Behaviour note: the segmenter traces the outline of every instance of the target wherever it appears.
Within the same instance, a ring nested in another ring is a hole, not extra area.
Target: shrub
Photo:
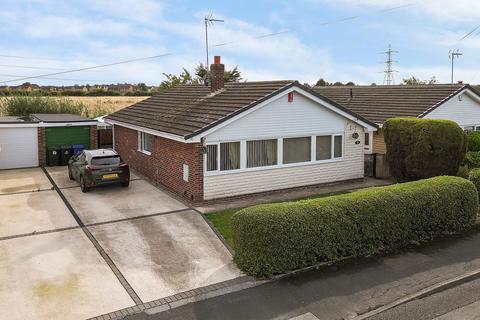
[[[464,164],[469,168],[480,168],[480,152],[470,151],[471,152],[467,152],[464,159]]]
[[[0,97],[0,114],[11,116],[27,116],[33,113],[66,113],[75,114],[91,118],[101,116],[110,113],[112,110],[108,108],[98,105],[94,107],[87,107],[84,103],[70,99],[61,97],[48,97],[33,95],[26,95],[22,96]]]
[[[480,151],[480,131],[473,131],[475,132],[470,132],[466,135],[467,151],[472,151],[476,152]]]
[[[469,172],[468,179],[474,184],[478,191],[480,191],[480,168],[477,168],[473,169]]]
[[[461,166],[460,167],[458,173],[457,171],[457,176],[460,177],[467,179],[468,179],[469,174],[470,170],[467,165],[463,165]]]
[[[465,155],[465,135],[463,131],[455,122],[447,120],[437,120],[410,118],[394,118],[386,121],[383,128],[387,151],[387,157],[390,167],[391,174],[399,181],[408,181],[442,175],[456,175]]]
[[[309,200],[255,206],[241,210],[232,217],[232,229],[235,246],[235,262],[246,273],[259,277],[265,277],[295,269],[310,266],[329,261],[334,261],[343,257],[364,256],[387,251],[416,242],[428,240],[437,235],[447,232],[458,232],[466,229],[474,223],[478,210],[478,200],[477,191],[472,183],[463,178],[442,176],[429,179],[383,187],[365,189],[357,192],[341,195]]]

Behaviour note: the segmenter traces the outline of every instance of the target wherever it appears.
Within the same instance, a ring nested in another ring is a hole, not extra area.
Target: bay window
[[[268,139],[270,140],[265,140],[247,141],[246,146],[246,154],[247,160],[246,167],[249,168],[277,165],[277,139]]]
[[[284,165],[302,164],[313,164],[326,161],[341,160],[343,157],[344,139],[343,134],[331,134],[327,135],[300,137],[279,138],[256,140],[247,140],[228,142],[219,142],[206,145],[205,150],[205,172],[218,173],[232,171],[244,171],[258,169],[269,167],[276,167],[280,168]]]
[[[283,138],[283,163],[286,164],[296,163],[307,162],[311,161],[311,137],[301,137],[297,138]]]

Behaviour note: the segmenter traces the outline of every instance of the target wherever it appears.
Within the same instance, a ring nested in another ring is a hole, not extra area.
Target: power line
[[[12,55],[0,54],[0,57],[13,58],[19,59],[36,60],[46,60],[55,61],[59,61],[61,60],[50,58],[40,57],[22,56]]]
[[[469,32],[463,36],[463,37],[458,40],[461,41],[469,37],[470,36],[480,28],[480,25],[477,26]]]
[[[266,34],[265,34],[253,37],[250,37],[250,39],[261,39],[269,37],[275,36],[292,32],[293,31],[287,30],[283,31],[277,32]],[[241,42],[239,41],[233,41],[229,42],[221,43],[213,45],[213,47],[217,47],[224,46],[237,43],[237,42]]]
[[[374,15],[380,13],[385,13],[416,5],[411,3],[409,4],[401,5],[380,10],[373,13],[362,15],[351,16],[337,19],[336,20],[326,21],[319,24],[321,26],[325,26],[341,22],[352,20],[366,16]],[[260,39],[293,32],[287,29],[282,31],[270,33],[252,37],[249,39]],[[237,43],[242,41],[229,41],[231,42],[219,43],[212,46],[217,47],[229,45]]]
[[[54,70],[65,71],[69,69],[56,68],[52,67],[44,67],[28,66],[14,65],[4,64],[0,64],[0,67],[17,68],[27,69],[46,70]]]
[[[105,64],[88,67],[81,68],[63,71],[39,75],[20,78],[19,79],[3,81],[2,83],[7,83],[20,81],[39,78],[43,78],[57,75],[70,73],[83,71],[95,69],[112,66],[117,65],[125,64],[134,62],[154,59],[169,56],[175,53],[166,53],[162,54],[153,56],[132,59],[120,61],[112,63]]]
[[[82,79],[61,78],[53,77],[41,77],[40,79],[58,80],[69,81],[80,81],[95,82],[110,83],[114,83],[115,81],[108,80],[110,81],[102,80]],[[19,78],[23,78],[28,76],[22,75],[2,74],[0,74],[0,76],[6,77]],[[1,80],[0,83],[2,82]]]
[[[61,71],[52,73],[30,76],[12,80],[3,81],[2,83],[7,83],[40,78],[44,78],[57,75],[90,70],[106,67],[134,62],[147,60],[169,56],[176,54],[174,53],[167,53],[148,57],[125,60],[117,62],[81,68]],[[0,57],[5,57],[22,59],[43,60],[59,61],[57,59],[53,59],[40,57],[36,57],[20,56],[0,54]],[[359,18],[363,16],[368,16],[373,14],[366,14],[367,15],[362,15],[347,17],[331,21],[325,22],[319,25],[326,25],[334,23],[346,21]],[[277,32],[251,37],[253,39],[261,39],[291,32],[291,30],[285,30],[283,31]],[[388,12],[415,5],[413,4],[407,4],[376,11],[374,14]],[[222,20],[213,19],[208,15],[205,19],[206,28],[208,23],[216,21],[224,21]],[[231,41],[233,42],[221,43],[213,46],[217,47],[229,45],[237,43],[242,41]],[[206,32],[206,40],[207,60],[208,58],[208,35]],[[34,69],[40,67],[30,67],[24,66],[24,68],[30,68]]]

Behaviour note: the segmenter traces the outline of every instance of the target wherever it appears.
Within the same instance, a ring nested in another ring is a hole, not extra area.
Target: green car
[[[124,187],[128,187],[130,180],[129,165],[123,161],[118,153],[111,149],[96,149],[94,150],[84,150],[79,154],[70,158],[68,165],[68,172],[70,180],[75,180],[80,183],[82,192],[87,192],[93,187],[102,185],[119,184]]]

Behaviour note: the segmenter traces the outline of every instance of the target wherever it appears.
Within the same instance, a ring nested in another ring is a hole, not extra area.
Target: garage
[[[38,154],[38,146],[37,127],[23,127],[22,124],[15,124],[5,124],[0,126],[0,169],[22,168],[29,167],[35,167],[39,165]]]
[[[46,147],[78,144],[84,145],[86,149],[90,148],[90,126],[71,126],[69,127],[49,127],[45,128]]]
[[[43,166],[47,166],[47,151],[49,147],[53,147],[61,149],[67,148],[70,155],[73,151],[72,146],[79,145],[83,148],[97,148],[97,133],[96,131],[97,121],[84,117],[71,114],[33,114],[23,117],[0,117],[0,169],[10,169]]]

